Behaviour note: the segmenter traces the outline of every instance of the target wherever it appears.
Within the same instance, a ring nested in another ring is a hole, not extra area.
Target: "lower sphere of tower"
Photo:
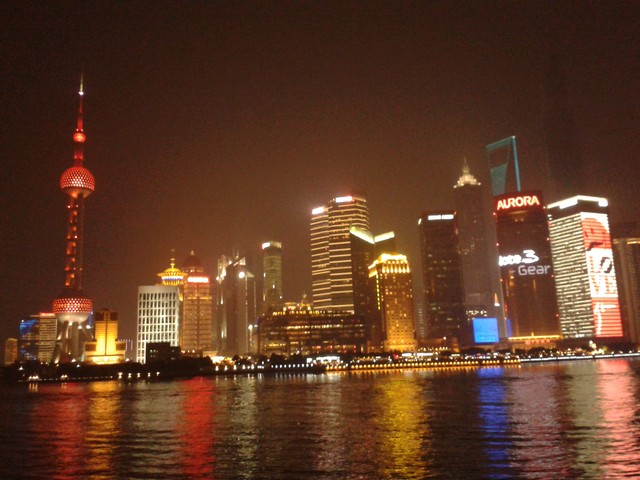
[[[85,321],[91,313],[93,305],[91,299],[81,296],[66,296],[57,298],[53,301],[52,310],[58,320],[62,322],[77,323],[81,323]]]

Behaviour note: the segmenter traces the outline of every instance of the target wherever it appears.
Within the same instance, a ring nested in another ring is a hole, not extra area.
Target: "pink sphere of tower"
[[[82,194],[85,198],[95,190],[95,180],[93,174],[86,168],[82,166],[72,166],[63,173],[60,180],[60,186],[63,191],[70,196],[77,197]]]

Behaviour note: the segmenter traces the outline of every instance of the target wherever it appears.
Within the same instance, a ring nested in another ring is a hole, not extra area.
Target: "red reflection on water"
[[[52,478],[63,479],[76,477],[84,468],[86,457],[86,450],[84,444],[84,436],[87,417],[87,398],[82,393],[83,385],[72,384],[48,385],[40,385],[38,389],[38,395],[54,397],[48,401],[43,400],[34,403],[34,408],[32,420],[34,424],[34,436],[33,443],[46,445],[47,449],[55,459],[50,464],[55,466],[55,470],[52,474]]]
[[[601,400],[600,404],[603,414],[602,427],[608,441],[606,442],[604,468],[608,477],[638,475],[640,471],[640,449],[638,443],[640,439],[634,422],[639,411],[637,401],[634,394],[638,389],[637,379],[633,374],[630,363],[626,360],[608,360],[599,362],[598,388]]]
[[[209,380],[201,378],[195,378],[182,382],[181,389],[184,394],[184,399],[180,409],[177,413],[179,416],[178,431],[181,441],[182,453],[181,457],[183,466],[182,472],[185,478],[214,478],[214,467],[215,461],[214,446],[216,442],[213,420],[215,416],[215,393],[213,387],[213,383]]]

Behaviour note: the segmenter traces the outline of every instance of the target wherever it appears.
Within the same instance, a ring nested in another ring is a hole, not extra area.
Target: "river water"
[[[527,366],[429,371],[425,370],[365,373],[294,374],[204,378],[151,383],[107,382],[0,386],[0,479],[36,478],[157,479],[207,478],[222,479],[312,479],[535,478],[640,478],[640,360],[613,359]]]

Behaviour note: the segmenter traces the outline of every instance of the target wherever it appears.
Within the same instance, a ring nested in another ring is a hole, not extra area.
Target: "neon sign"
[[[195,276],[191,277],[188,277],[187,282],[190,283],[209,283],[209,279],[208,277],[200,276]]]
[[[530,207],[537,206],[541,206],[540,198],[536,195],[521,195],[519,196],[504,198],[498,200],[496,209],[497,211],[504,210],[508,210],[514,208]]]
[[[518,254],[506,255],[505,256],[499,255],[499,266],[517,265],[524,264],[530,264],[539,261],[539,258],[536,254],[534,250],[529,249],[525,249],[522,253],[523,255]]]

